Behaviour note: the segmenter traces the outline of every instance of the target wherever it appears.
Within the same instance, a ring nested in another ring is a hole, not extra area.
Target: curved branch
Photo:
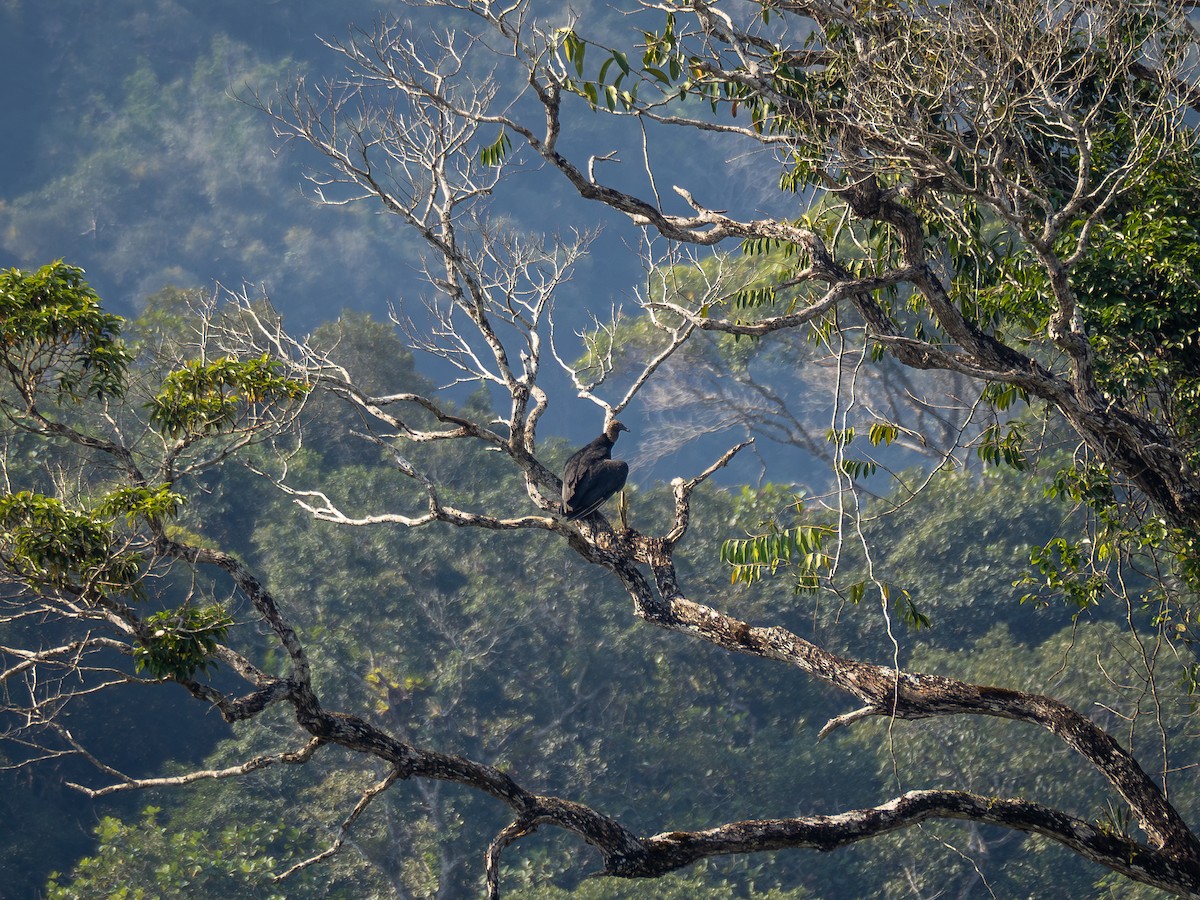
[[[274,764],[303,764],[308,762],[323,742],[313,737],[299,750],[255,757],[242,764],[217,770],[197,770],[183,775],[141,779],[131,779],[97,789],[91,789],[73,782],[66,782],[67,786],[79,791],[92,799],[127,790],[139,790],[158,787],[187,785],[202,780],[214,780],[240,776]]]
[[[287,622],[274,598],[253,573],[235,557],[222,551],[205,548],[195,547],[172,540],[160,531],[156,538],[156,550],[167,557],[183,560],[193,565],[211,565],[225,572],[248,598],[281,642],[292,661],[294,681],[306,687],[310,683],[311,669],[307,654],[294,628]]]
[[[636,614],[654,625],[694,636],[733,652],[758,656],[786,663],[860,700],[876,714],[911,719],[950,715],[984,715],[1032,723],[1048,730],[1092,765],[1125,800],[1153,847],[1172,857],[1200,863],[1200,841],[1135,758],[1107,732],[1085,716],[1052,698],[999,687],[977,685],[936,675],[914,673],[840,657],[778,626],[758,627],[685,597],[679,586],[670,543],[629,530],[614,532],[606,528],[581,531],[571,543],[584,557],[615,572],[634,601]],[[655,591],[636,567],[635,561],[649,566],[653,574]],[[865,709],[851,714],[856,719],[868,715]]]
[[[511,823],[499,832],[489,844],[485,858],[486,881],[489,900],[499,900],[500,894],[499,884],[500,874],[500,854],[506,847],[535,830],[535,827],[520,819]]]
[[[226,722],[232,723],[252,718],[270,706],[291,699],[295,685],[286,680],[272,678],[256,670],[252,673],[239,669],[242,676],[259,684],[258,688],[238,698],[230,699],[209,685],[190,679],[177,679],[193,696],[214,706]],[[219,658],[228,659],[227,648],[222,647],[214,654]]]
[[[993,798],[955,791],[926,790],[910,792],[879,806],[826,816],[739,822],[699,832],[670,832],[644,839],[645,856],[639,869],[608,872],[629,877],[654,877],[710,856],[791,848],[811,848],[828,851],[932,819],[964,819],[1042,835],[1094,861],[1139,882],[1150,884],[1181,896],[1200,897],[1200,867],[1195,860],[1172,859],[1127,838],[1045,806],[1017,799]]]
[[[779,627],[756,627],[679,595],[673,564],[663,556],[661,544],[643,538],[638,551],[652,567],[662,599],[654,600],[642,594],[643,586],[627,584],[636,601],[639,615],[661,627],[690,634],[729,650],[785,662],[864,702],[875,714],[911,719],[950,715],[984,715],[1031,723],[1045,728],[1088,761],[1127,802],[1153,846],[1178,857],[1200,861],[1200,842],[1140,765],[1111,735],[1082,714],[1051,698],[1003,688],[977,685],[940,676],[907,672],[837,656]],[[861,709],[853,715],[857,718],[868,714]]]

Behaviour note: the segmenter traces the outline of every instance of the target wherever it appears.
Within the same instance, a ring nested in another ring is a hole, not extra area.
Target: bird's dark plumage
[[[572,455],[567,462],[563,474],[562,507],[567,520],[574,520],[590,514],[608,499],[624,487],[628,473],[627,462],[611,459],[612,447],[621,431],[628,431],[627,427],[614,419],[607,424],[605,432]]]

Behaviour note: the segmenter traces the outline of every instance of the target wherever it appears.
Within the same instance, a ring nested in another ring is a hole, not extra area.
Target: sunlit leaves
[[[512,147],[512,142],[506,130],[501,129],[499,136],[494,143],[481,149],[480,154],[480,160],[483,165],[495,167],[501,165],[511,151]]]
[[[799,248],[794,244],[767,237],[746,238],[739,247],[743,256],[757,259],[746,264],[748,281],[734,292],[731,297],[734,308],[741,310],[765,308],[778,304],[790,303],[793,308],[800,301],[794,293],[783,286],[791,283],[800,262]]]
[[[817,590],[821,576],[827,572],[833,560],[825,551],[825,542],[835,534],[830,526],[802,524],[788,529],[774,529],[764,534],[744,539],[727,540],[721,545],[720,560],[730,567],[732,583],[753,584],[765,575],[773,575],[782,568],[790,569],[796,580],[796,592]]]
[[[1045,488],[1045,495],[1050,498],[1060,498],[1083,505],[1102,518],[1111,519],[1116,511],[1116,501],[1112,481],[1112,473],[1107,467],[1094,463],[1081,462],[1057,472],[1052,482]]]
[[[59,499],[25,491],[0,496],[0,559],[11,574],[36,593],[57,592],[88,604],[105,604],[111,598],[146,599],[142,582],[147,559],[116,526],[122,518],[132,527],[140,520],[159,522],[174,515],[184,499],[164,485],[153,488],[134,487],[119,489],[103,497],[94,510],[73,509]],[[136,629],[140,635],[132,650],[137,669],[159,678],[187,678],[211,665],[209,658],[233,621],[219,604],[199,608],[187,603],[178,608],[163,609],[148,616]],[[122,616],[134,615],[123,607]]]
[[[177,609],[162,610],[146,618],[145,625],[148,635],[134,647],[134,659],[138,671],[145,671],[157,678],[190,678],[197,670],[204,671],[213,663],[210,658],[234,620],[218,603],[205,607],[185,605]]]
[[[602,104],[611,111],[635,109],[640,84],[651,85],[668,98],[682,100],[692,97],[703,99],[714,111],[724,106],[733,118],[748,112],[751,128],[758,133],[781,133],[791,128],[791,119],[776,98],[805,95],[810,90],[811,76],[803,68],[780,63],[765,77],[770,87],[761,89],[748,85],[739,75],[742,71],[726,72],[704,55],[686,49],[677,32],[675,14],[667,12],[662,31],[643,31],[644,45],[640,67],[634,68],[625,52],[590,43],[569,27],[559,30],[560,47],[567,74],[564,85],[567,90],[585,98],[594,110]],[[594,77],[587,77],[585,62],[589,45],[604,55]],[[807,178],[815,180],[816,172],[810,169]]]
[[[837,536],[836,529],[827,525],[801,524],[787,529],[773,527],[765,533],[744,539],[727,540],[721,545],[720,560],[730,568],[731,583],[751,585],[768,576],[773,576],[786,572],[795,579],[794,586],[796,593],[814,593],[823,588],[831,589],[853,604],[860,604],[867,596],[869,590],[877,592],[884,606],[894,608],[904,622],[914,629],[928,628],[931,622],[908,590],[888,583],[861,580],[836,588],[830,581],[834,564],[834,553],[828,546]]]
[[[873,446],[879,446],[880,444],[889,445],[897,438],[899,431],[898,427],[894,424],[886,422],[874,422],[870,427],[868,433],[868,439]]]
[[[124,376],[130,358],[119,341],[122,318],[102,311],[100,299],[85,282],[82,270],[59,261],[30,272],[12,269],[0,272],[0,360],[15,386],[30,402],[43,385],[51,384],[55,399],[79,400],[90,396],[99,398],[120,396],[125,390]]]
[[[224,357],[212,362],[193,361],[170,373],[148,406],[152,423],[170,436],[206,435],[235,425],[239,417],[263,411],[268,407],[301,399],[309,390],[303,383],[279,374],[280,363],[265,355],[247,360]]]
[[[575,74],[566,81],[567,89],[586,98],[594,109],[602,101],[611,111],[619,106],[630,110],[636,105],[638,84],[646,83],[657,89],[660,99],[684,101],[695,97],[707,103],[714,112],[723,106],[734,119],[748,112],[750,128],[759,133],[782,133],[794,127],[789,100],[810,97],[818,79],[803,66],[793,66],[779,54],[769,67],[755,67],[749,74],[741,63],[727,70],[702,47],[690,47],[678,28],[674,12],[665,12],[662,30],[642,32],[643,48],[640,68],[632,66],[626,53],[592,44],[606,56],[595,78],[584,80],[586,51],[589,44],[570,28],[561,31],[561,47],[567,71]],[[805,181],[816,181],[816,170],[797,166],[796,172],[806,172]],[[626,78],[635,84],[630,90],[622,88]],[[763,19],[770,18],[764,8]]]
[[[140,578],[144,561],[143,554],[129,548],[127,537],[117,530],[117,521],[123,518],[131,529],[141,522],[159,523],[174,516],[184,499],[166,484],[153,487],[122,487],[102,496],[93,509],[74,509],[59,499],[27,490],[0,495],[0,557],[7,569],[35,590],[55,589],[74,592],[93,598],[121,594],[141,596]]]
[[[664,84],[669,85],[680,79],[683,70],[676,52],[677,45],[676,20],[674,13],[668,11],[664,18],[664,28],[662,33],[643,31],[645,50],[643,56],[643,67]],[[665,66],[670,73],[661,70]]]
[[[1173,621],[1185,632],[1196,615],[1187,596],[1200,592],[1200,537],[1194,532],[1170,526],[1162,516],[1129,517],[1124,514],[1108,468],[1093,462],[1081,461],[1058,471],[1044,494],[1076,505],[1087,511],[1092,525],[1085,541],[1071,543],[1059,538],[1033,550],[1031,564],[1042,573],[1043,579],[1026,578],[1020,584],[1037,586],[1037,591],[1026,594],[1023,600],[1042,603],[1056,594],[1082,607],[1098,603],[1103,594],[1101,587],[1109,584],[1112,570],[1134,558],[1140,566],[1173,567],[1172,583],[1186,589],[1181,592],[1151,586],[1142,596],[1143,605],[1156,608],[1155,623],[1163,626]]]
[[[152,488],[140,486],[119,488],[106,495],[98,506],[98,510],[101,514],[114,518],[124,517],[128,526],[132,528],[140,521],[157,524],[174,517],[185,501],[182,495],[173,491],[169,485],[163,484]]]
[[[855,428],[851,426],[843,429],[832,428],[827,430],[826,435],[827,441],[838,447],[844,447],[849,445],[855,439]]]
[[[1053,596],[1062,597],[1082,610],[1098,604],[1106,589],[1107,578],[1101,573],[1089,568],[1087,550],[1082,544],[1061,538],[1055,538],[1043,546],[1038,546],[1031,549],[1030,562],[1042,575],[1041,582],[1031,576],[1022,580],[1021,584],[1038,586],[1035,591],[1023,595],[1021,602],[1045,604]]]
[[[72,509],[58,499],[28,491],[21,491],[0,496],[0,560],[11,573],[34,590],[64,590],[81,594],[87,600],[128,593],[137,593],[143,559],[141,555],[125,548],[110,519],[102,515]]]
[[[562,49],[567,60],[574,68],[576,73],[579,77],[583,76],[584,57],[586,50],[586,43],[572,29],[564,29],[562,33]]]
[[[931,622],[927,615],[919,608],[910,592],[906,589],[896,587],[888,583],[877,585],[884,605],[890,604],[898,613],[905,624],[914,629],[930,628]]]
[[[431,688],[427,678],[419,675],[402,675],[387,667],[376,665],[366,673],[364,680],[376,698],[375,707],[376,713],[383,714],[393,710],[396,706],[411,702],[415,694],[426,692]]]
[[[1176,147],[1139,182],[1137,194],[1124,199],[1095,231],[1091,249],[1073,274],[1073,282],[1097,357],[1097,378],[1107,394],[1163,422],[1180,435],[1193,465],[1200,464],[1200,301],[1195,274],[1200,263],[1200,154],[1187,147]]]
[[[999,411],[1008,411],[1017,401],[1028,405],[1029,397],[1026,391],[1016,385],[996,382],[990,382],[984,387],[981,397],[989,406]]]
[[[859,459],[840,455],[836,464],[839,471],[852,479],[868,478],[875,474],[878,469],[878,463],[871,459]],[[887,422],[873,422],[866,433],[871,446],[889,445],[898,437],[899,429],[897,425]],[[827,440],[843,451],[855,440],[856,432],[854,426],[843,429],[830,429],[827,433]]]
[[[630,110],[636,105],[638,86],[626,54],[618,50],[608,50],[601,48],[606,55],[595,77],[590,79],[585,78],[585,58],[588,42],[581,38],[572,29],[561,29],[560,34],[562,51],[570,68],[574,71],[576,78],[568,77],[564,85],[569,91],[585,98],[594,110],[602,103],[611,113],[617,109]],[[632,87],[625,87],[626,78],[630,80]]]
[[[98,846],[96,854],[78,861],[70,875],[52,873],[44,895],[50,900],[77,900],[81,897],[133,898],[144,897],[254,897],[263,900],[282,900],[286,893],[271,881],[278,869],[303,853],[304,837],[298,828],[260,821],[240,822],[206,812],[204,828],[196,829],[160,824],[158,807],[145,807],[141,822],[129,825],[109,816],[101,819],[94,831]],[[289,880],[286,897],[316,896],[321,888],[314,888],[311,870],[303,870]]]

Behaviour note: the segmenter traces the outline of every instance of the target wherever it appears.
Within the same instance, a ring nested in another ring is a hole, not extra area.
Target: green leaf
[[[860,460],[845,458],[840,461],[839,467],[842,472],[851,478],[856,479],[869,477],[875,473],[877,469],[877,464],[869,460]]]
[[[481,149],[480,158],[482,164],[488,166],[498,166],[502,164],[511,150],[512,144],[506,130],[502,128],[496,142]]]
[[[11,573],[34,590],[67,590],[78,593],[89,602],[120,594],[140,595],[142,556],[127,549],[123,540],[113,533],[111,518],[101,512],[89,512],[72,509],[58,499],[29,491],[0,495],[0,558]]]
[[[563,41],[564,52],[569,63],[573,65],[578,76],[582,78],[586,44],[573,30],[567,29]]]
[[[831,560],[822,550],[825,539],[834,532],[828,526],[801,524],[791,529],[770,531],[764,534],[744,539],[727,540],[722,544],[719,555],[722,562],[731,567],[731,583],[753,584],[766,574],[774,575],[785,569],[791,569],[796,578],[796,591],[810,591],[819,588],[821,576],[830,568]]]
[[[604,94],[606,106],[610,111],[614,111],[618,100],[618,93],[617,88],[612,85],[604,85]]]
[[[661,69],[649,66],[645,66],[643,70],[652,76],[661,83],[669,86],[671,83],[671,79]]]
[[[134,654],[137,669],[147,671],[156,678],[188,679],[198,670],[205,670],[213,664],[211,656],[233,622],[232,618],[218,603],[207,607],[184,606],[177,609],[160,611],[148,617],[145,623],[147,633],[140,638]]]
[[[826,436],[828,441],[840,447],[844,447],[852,443],[855,437],[855,430],[852,426],[844,429],[828,429]]]
[[[868,439],[873,446],[877,446],[881,443],[889,445],[895,440],[898,434],[898,427],[890,423],[877,422],[871,425],[868,434]]]
[[[154,398],[147,404],[152,424],[167,434],[177,438],[182,435],[201,436],[235,426],[239,418],[260,414],[269,407],[300,399],[308,392],[308,386],[297,380],[280,375],[281,363],[264,355],[246,360],[223,357],[212,362],[192,361],[168,375]]]
[[[162,484],[155,488],[141,487],[128,487],[120,488],[106,495],[98,506],[98,513],[115,518],[125,516],[128,526],[133,527],[138,520],[154,523],[159,523],[175,516],[178,510],[186,501],[183,496],[171,490],[170,485]]]
[[[131,358],[119,341],[123,318],[103,312],[100,300],[83,278],[83,270],[58,261],[31,272],[11,269],[0,272],[0,361],[14,387],[22,394],[31,397],[47,383],[53,385],[55,400],[118,397],[125,391],[125,373]]]

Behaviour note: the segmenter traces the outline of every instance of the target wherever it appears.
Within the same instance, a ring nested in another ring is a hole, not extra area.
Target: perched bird
[[[607,423],[604,433],[576,452],[569,458],[564,469],[562,493],[562,508],[567,520],[574,520],[590,514],[608,499],[624,487],[628,473],[628,465],[625,461],[611,459],[611,450],[620,432],[630,430],[614,418]]]

